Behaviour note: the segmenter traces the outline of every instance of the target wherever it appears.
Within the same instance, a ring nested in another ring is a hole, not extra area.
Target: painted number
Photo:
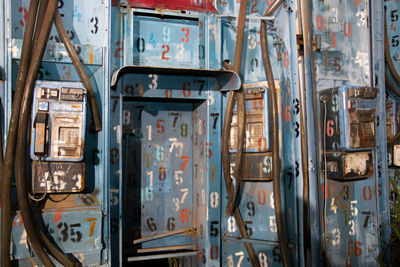
[[[326,129],[327,133],[326,131],[327,136],[332,137],[334,134],[334,122],[332,120],[328,120],[327,123],[327,131]]]
[[[356,256],[358,257],[362,255],[362,247],[361,249],[362,243],[359,241],[348,240],[348,255],[351,256]]]

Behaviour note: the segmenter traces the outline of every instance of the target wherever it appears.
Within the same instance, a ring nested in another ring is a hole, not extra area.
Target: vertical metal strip
[[[111,13],[110,2],[106,1],[104,4],[106,9],[106,19],[104,23],[106,35],[103,45],[103,56],[104,60],[103,65],[103,70],[104,76],[102,92],[102,103],[103,107],[102,112],[102,125],[104,125],[103,130],[99,135],[102,145],[103,150],[100,150],[101,156],[101,161],[103,168],[100,167],[99,173],[105,179],[100,179],[100,183],[103,189],[103,199],[102,203],[103,221],[104,225],[103,230],[103,240],[105,244],[106,253],[103,254],[103,262],[107,262],[111,261],[111,247],[110,224],[110,185],[110,169],[109,162],[106,151],[110,151],[110,112],[110,107],[111,107],[109,86],[110,82],[110,66],[111,60],[109,50],[108,48],[112,47],[110,26],[111,24]]]
[[[305,0],[299,0],[302,20],[302,31],[304,43],[304,73],[305,97],[304,108],[306,114],[313,114],[314,118],[318,118],[315,110],[317,94],[314,91],[315,84],[313,72],[313,57],[311,49],[312,39],[312,24],[310,21],[312,17],[312,7],[309,1]],[[320,259],[320,241],[319,208],[318,180],[316,164],[317,160],[316,155],[316,143],[308,142],[308,160],[307,164],[308,168],[309,190],[309,204],[311,240],[311,262],[312,266],[318,266],[321,264]],[[319,140],[315,125],[315,120],[307,120],[306,125],[308,130],[306,134],[307,140]]]
[[[378,209],[378,225],[381,230],[380,235],[380,243],[385,261],[391,262],[390,243],[391,238],[390,215],[388,177],[387,157],[386,134],[385,93],[385,83],[384,38],[384,5],[383,1],[370,1],[370,21],[369,19],[371,50],[370,54],[371,80],[371,86],[379,88],[377,99],[376,138],[376,173],[377,187],[376,194]]]

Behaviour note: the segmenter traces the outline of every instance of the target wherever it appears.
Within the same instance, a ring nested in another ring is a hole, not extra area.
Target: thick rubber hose
[[[272,167],[273,189],[275,212],[277,229],[283,263],[285,267],[291,266],[290,264],[288,248],[285,233],[285,224],[284,220],[281,200],[280,173],[280,164],[279,137],[278,115],[278,111],[276,91],[272,69],[270,61],[267,39],[267,28],[266,21],[262,20],[260,30],[260,34],[262,57],[271,100],[271,130],[270,134],[271,138],[272,154]]]
[[[58,9],[55,18],[55,23],[56,27],[61,39],[65,46],[75,68],[83,84],[87,90],[88,94],[88,99],[94,122],[95,130],[97,132],[101,131],[102,125],[98,106],[97,101],[88,76],[71,42],[65,29],[60,15],[59,14]]]
[[[2,206],[1,211],[1,266],[7,267],[11,265],[10,256],[11,223],[11,185],[13,168],[15,157],[16,142],[19,119],[19,114],[25,81],[28,71],[30,60],[32,45],[32,38],[35,25],[37,11],[38,9],[39,0],[31,0],[23,40],[20,62],[17,76],[14,96],[10,121],[7,137],[6,149],[4,159],[5,160],[3,170],[1,173],[2,178],[1,199]]]
[[[33,95],[33,90],[38,71],[41,63],[52,24],[54,15],[57,9],[58,1],[56,0],[50,0],[48,4],[42,26],[39,34],[38,41],[32,54],[32,58],[25,84],[24,89],[20,112],[20,117],[18,125],[18,130],[16,154],[15,167],[15,177],[17,185],[17,193],[20,210],[24,224],[30,243],[38,257],[45,266],[55,266],[45,251],[40,241],[38,227],[33,218],[33,213],[29,203],[25,179],[26,175],[26,151],[28,132],[28,124],[30,117]]]
[[[236,181],[236,189],[232,195],[228,195],[228,204],[225,213],[228,216],[233,213],[236,205],[237,193],[240,187],[241,173],[241,167],[245,135],[245,111],[243,90],[241,87],[238,91],[230,92],[228,98],[225,118],[223,126],[222,139],[222,157],[224,176],[230,180],[229,148],[229,144],[231,125],[234,105],[235,103],[235,98],[237,102],[238,120],[238,131],[237,150],[234,164],[235,163],[233,175]],[[238,24],[236,40],[233,71],[240,73],[241,60],[242,54],[244,30],[246,17],[247,1],[241,1],[238,18]]]
[[[248,236],[245,225],[241,216],[239,208],[236,206],[234,206],[233,214],[240,233],[241,237],[248,239]],[[250,258],[251,263],[252,262],[253,266],[259,267],[260,265],[257,259],[254,249],[250,243],[244,243]],[[238,185],[235,190],[231,179],[229,178],[230,179],[225,179],[226,188],[228,196],[228,199],[234,195],[237,191],[239,187]],[[233,68],[229,63],[225,62],[224,63],[224,68],[229,70],[233,70]],[[233,102],[235,102],[235,94],[233,97]],[[227,209],[228,209],[229,203],[228,201]],[[224,122],[225,124],[226,116],[225,118]],[[233,200],[232,203],[236,203]],[[230,123],[229,126],[230,128]],[[229,149],[228,152],[229,154]],[[228,159],[229,161],[229,156]]]
[[[247,232],[241,216],[239,208],[236,205],[236,201],[237,193],[240,187],[241,163],[243,152],[245,136],[245,106],[243,90],[242,88],[237,92],[230,91],[229,93],[222,133],[222,150],[221,148],[225,184],[228,197],[228,205],[225,213],[228,215],[233,214],[240,233],[243,238],[248,238]],[[235,165],[234,176],[236,179],[236,190],[234,189],[232,181],[230,177],[229,150],[229,143],[230,133],[233,111],[235,100],[238,102],[238,134],[237,151],[235,159]],[[242,0],[240,7],[238,19],[239,19],[237,33],[236,45],[235,50],[234,67],[232,68],[229,64],[225,64],[225,67],[239,73],[240,69],[244,30],[246,15],[247,0]],[[258,267],[260,266],[256,255],[254,249],[250,243],[245,243],[245,246],[253,266]]]
[[[45,14],[48,4],[48,0],[40,0],[39,7],[36,24],[35,30],[33,38],[33,50],[35,46],[39,37],[39,35],[41,28],[43,24],[43,20],[45,16]]]
[[[63,266],[70,267],[80,266],[80,264],[71,259],[57,247],[54,245],[44,233],[40,227],[38,227],[39,231],[39,235],[40,239],[46,248],[47,251],[60,262]]]
[[[245,101],[244,94],[241,87],[241,92],[235,93],[233,99],[233,105],[236,101],[237,105],[238,115],[238,132],[237,130],[239,140],[238,142],[236,155],[237,155],[235,162],[235,167],[233,175],[236,179],[236,188],[233,192],[233,195],[228,195],[228,202],[225,213],[228,216],[232,214],[237,205],[237,200],[239,193],[241,176],[242,158],[244,148],[245,132]],[[224,68],[228,70],[234,71],[234,67],[227,62],[223,62]],[[229,124],[229,134],[231,127]],[[240,155],[240,158],[237,156]],[[232,116],[230,120],[232,120]]]

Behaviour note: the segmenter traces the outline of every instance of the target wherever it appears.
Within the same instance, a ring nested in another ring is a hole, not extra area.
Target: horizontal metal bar
[[[146,260],[150,260],[159,259],[176,257],[191,256],[195,256],[200,254],[202,252],[198,250],[195,251],[182,252],[174,253],[158,254],[154,255],[136,256],[127,258],[127,262],[142,261]]]
[[[259,87],[263,87],[267,88],[268,87],[268,83],[265,81],[260,81],[262,82],[247,83],[243,83],[243,89],[255,88]]]
[[[181,250],[188,250],[193,249],[193,245],[180,245],[176,246],[170,246],[162,247],[146,248],[142,248],[137,250],[138,253],[144,253],[155,252],[164,251]]]
[[[239,90],[241,86],[241,80],[238,74],[232,71],[222,70],[198,69],[177,68],[157,67],[142,66],[132,65],[125,65],[117,70],[112,74],[110,86],[112,90],[116,90],[117,83],[120,78],[126,74],[153,74],[175,77],[175,76],[198,77],[203,77],[210,78],[214,79],[217,83],[215,90],[224,91]]]
[[[230,234],[225,234],[224,237],[224,241],[228,242],[232,241],[244,243],[248,243],[265,245],[270,246],[278,246],[280,245],[278,241],[274,241],[258,239],[254,239],[238,237],[234,237],[229,235]],[[288,244],[289,248],[295,247],[293,245],[293,244]]]
[[[242,177],[241,182],[268,182],[272,181],[272,178],[270,177],[266,178],[243,178]]]
[[[194,227],[187,227],[189,228],[180,229],[172,231],[165,233],[156,234],[151,236],[144,237],[133,241],[133,244],[137,244],[149,241],[163,238],[184,233],[188,235],[194,235],[196,232],[196,228]]]
[[[274,16],[267,16],[251,15],[247,15],[246,18],[246,20],[263,20],[272,21],[276,19]],[[235,18],[238,16],[230,15],[214,15],[218,18]]]

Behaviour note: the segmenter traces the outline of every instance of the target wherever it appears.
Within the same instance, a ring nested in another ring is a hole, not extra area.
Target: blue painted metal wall
[[[112,6],[110,1],[59,1],[59,8],[69,35],[84,64],[93,85],[102,115],[103,131],[97,134],[90,132],[92,118],[88,117],[86,139],[86,189],[83,193],[53,196],[61,202],[46,201],[42,216],[50,234],[63,250],[74,255],[87,266],[107,265],[122,266],[136,249],[132,244],[134,239],[193,226],[198,230],[196,236],[179,236],[145,243],[142,248],[182,245],[190,245],[197,255],[185,258],[184,266],[251,266],[244,244],[238,241],[239,233],[233,217],[224,216],[227,197],[221,169],[220,140],[227,95],[220,91],[214,79],[187,76],[147,74],[127,74],[118,81],[116,88],[110,89],[111,74],[125,65],[177,68],[221,69],[223,60],[233,60],[239,8],[239,1],[214,1],[219,14],[186,11],[182,12],[132,8],[124,1]],[[271,18],[262,16],[273,1],[252,1],[248,5],[240,78],[251,88],[266,88],[260,45],[260,19],[268,20],[268,42],[278,95],[281,162],[281,184],[286,236],[293,266],[305,266],[303,219],[303,172],[301,152],[300,103],[300,87],[303,79],[313,79],[314,88],[306,88],[309,153],[307,162],[310,178],[312,262],[317,267],[325,260],[334,266],[376,266],[381,254],[388,261],[390,240],[388,176],[396,177],[397,171],[388,172],[386,158],[386,129],[383,42],[383,1],[312,1],[313,38],[320,41],[320,48],[303,61],[312,63],[304,77],[298,61],[299,5],[296,1],[284,1]],[[341,86],[373,86],[379,89],[375,121],[377,141],[374,151],[374,175],[366,180],[347,182],[328,181],[325,193],[322,162],[322,128],[318,96],[322,90]],[[277,233],[271,182],[244,182],[239,207],[261,266],[282,266]],[[4,67],[6,82],[0,81],[3,126],[6,131],[11,110],[12,90],[17,72],[28,0],[2,1],[0,12],[0,66]],[[56,32],[53,28],[38,78],[45,80],[78,81],[78,77]],[[248,102],[248,113],[264,112],[265,133],[255,143],[259,146],[248,151],[262,154],[255,163],[263,176],[269,173],[268,98],[267,92],[262,100]],[[16,210],[12,233],[12,256],[22,265],[31,265],[31,255],[20,215]],[[400,5],[395,1],[385,1],[388,10],[395,10]],[[388,16],[387,23],[394,29],[398,29],[398,23]],[[393,43],[397,44],[394,30],[388,33]],[[391,46],[391,54],[400,54],[398,46]]]
[[[42,214],[37,214],[38,218],[43,217],[43,222],[49,233],[56,243],[64,252],[72,254],[86,266],[109,264],[108,219],[109,188],[108,183],[108,152],[108,129],[96,134],[90,130],[93,120],[88,114],[86,132],[86,153],[85,157],[86,177],[85,190],[78,194],[57,194],[47,199],[43,205]],[[100,113],[103,114],[103,126],[108,123],[107,114],[103,112],[108,110],[108,49],[109,5],[107,1],[90,0],[92,1],[60,1],[58,6],[68,34],[88,73],[99,104]],[[18,69],[23,33],[26,25],[27,11],[30,1],[22,0],[18,1],[3,1],[1,11],[4,28],[0,31],[5,40],[2,44],[1,55],[1,66],[5,68],[6,78],[5,86],[1,88],[2,107],[4,111],[3,124],[8,125],[11,110],[12,94]],[[54,81],[79,81],[79,78],[57,33],[54,26],[51,31],[43,61],[39,71],[38,79]],[[16,208],[16,197],[14,187],[13,191],[13,217],[12,225],[11,258],[19,261],[19,265],[30,265],[34,262],[40,263],[33,253],[28,243],[22,219]]]
[[[375,125],[376,129],[375,168],[374,175],[368,179],[350,182],[338,182],[328,179],[325,187],[323,167],[322,145],[324,125],[320,118],[315,121],[320,137],[319,154],[319,190],[320,207],[319,215],[321,223],[321,247],[324,248],[326,260],[333,265],[361,265],[376,266],[381,253],[388,253],[388,244],[390,232],[388,228],[389,218],[387,206],[387,175],[385,133],[385,114],[384,105],[385,93],[383,81],[383,53],[382,26],[383,3],[374,2],[371,5],[366,1],[328,2],[313,1],[312,19],[314,31],[314,38],[321,38],[321,49],[314,53],[316,93],[326,89],[344,85],[378,87],[378,92]],[[317,106],[322,106],[322,102],[316,99]],[[314,217],[319,217],[317,211]],[[383,250],[378,249],[382,246]]]

